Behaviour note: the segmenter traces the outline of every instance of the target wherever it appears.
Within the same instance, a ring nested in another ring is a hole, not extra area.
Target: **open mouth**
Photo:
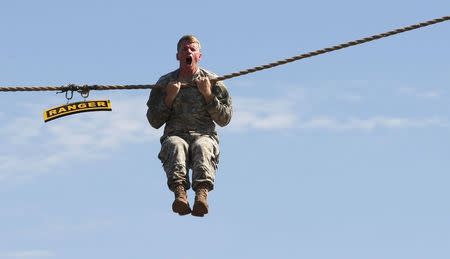
[[[192,63],[192,57],[187,57],[186,60],[185,59],[187,65],[191,65]]]

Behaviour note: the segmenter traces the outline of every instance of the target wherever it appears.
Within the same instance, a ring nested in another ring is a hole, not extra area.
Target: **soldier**
[[[228,125],[232,115],[232,106],[231,99],[225,86],[222,82],[209,81],[218,76],[198,66],[202,56],[200,43],[194,35],[185,35],[178,41],[176,57],[179,62],[179,69],[162,76],[156,83],[164,87],[152,89],[147,104],[148,108],[147,117],[151,127],[158,128],[165,124],[164,133],[161,139],[161,150],[158,156],[162,163],[167,177],[167,183],[170,190],[174,192],[175,199],[172,205],[172,210],[180,215],[190,214],[201,217],[208,213],[207,195],[209,191],[213,190],[216,171],[219,160],[219,140],[215,127],[215,123],[221,126]],[[192,212],[189,204],[186,192],[191,186],[188,172],[190,168],[192,172],[192,187],[196,194]]]

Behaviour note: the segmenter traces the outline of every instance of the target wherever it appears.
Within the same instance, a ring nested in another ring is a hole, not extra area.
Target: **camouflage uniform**
[[[182,184],[186,190],[190,188],[188,170],[192,168],[192,187],[195,191],[199,183],[206,183],[209,190],[213,190],[216,170],[219,160],[219,141],[215,127],[215,123],[221,126],[227,125],[231,119],[232,113],[231,99],[225,86],[221,81],[212,85],[213,101],[207,104],[203,96],[198,89],[195,82],[191,82],[189,87],[182,87],[174,101],[171,109],[167,107],[164,101],[165,93],[160,89],[152,89],[147,104],[148,108],[147,115],[148,120],[152,127],[159,128],[165,123],[164,133],[161,139],[162,148],[158,156],[162,163],[167,176],[167,182],[169,189],[173,191],[177,185]],[[178,69],[161,77],[156,84],[165,85],[172,81],[178,81]],[[201,68],[193,77],[196,78],[205,76],[211,79],[218,76]]]

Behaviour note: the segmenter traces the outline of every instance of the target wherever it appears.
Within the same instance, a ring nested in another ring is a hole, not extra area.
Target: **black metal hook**
[[[73,97],[73,90],[67,90],[65,93],[65,97],[69,103],[69,99],[70,101]],[[70,98],[69,95],[69,91],[70,93]]]
[[[89,86],[87,85],[82,85],[84,86],[80,87],[78,91],[83,98],[85,99],[89,97],[90,89],[89,91]]]
[[[69,85],[61,87],[61,91],[60,91],[55,94],[64,93],[65,93],[65,97],[67,100],[67,104],[73,97],[73,93],[74,91],[78,91],[78,86],[74,84],[69,84]]]

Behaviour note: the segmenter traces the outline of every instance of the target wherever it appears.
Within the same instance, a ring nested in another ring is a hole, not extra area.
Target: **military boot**
[[[208,213],[208,206],[207,201],[208,189],[206,185],[204,184],[200,184],[197,189],[193,209],[191,214],[194,216],[202,217],[206,214]]]
[[[180,215],[186,215],[192,212],[191,211],[187,198],[187,196],[186,191],[183,185],[178,185],[174,190],[175,199],[172,205],[172,208],[173,212],[177,213]]]

